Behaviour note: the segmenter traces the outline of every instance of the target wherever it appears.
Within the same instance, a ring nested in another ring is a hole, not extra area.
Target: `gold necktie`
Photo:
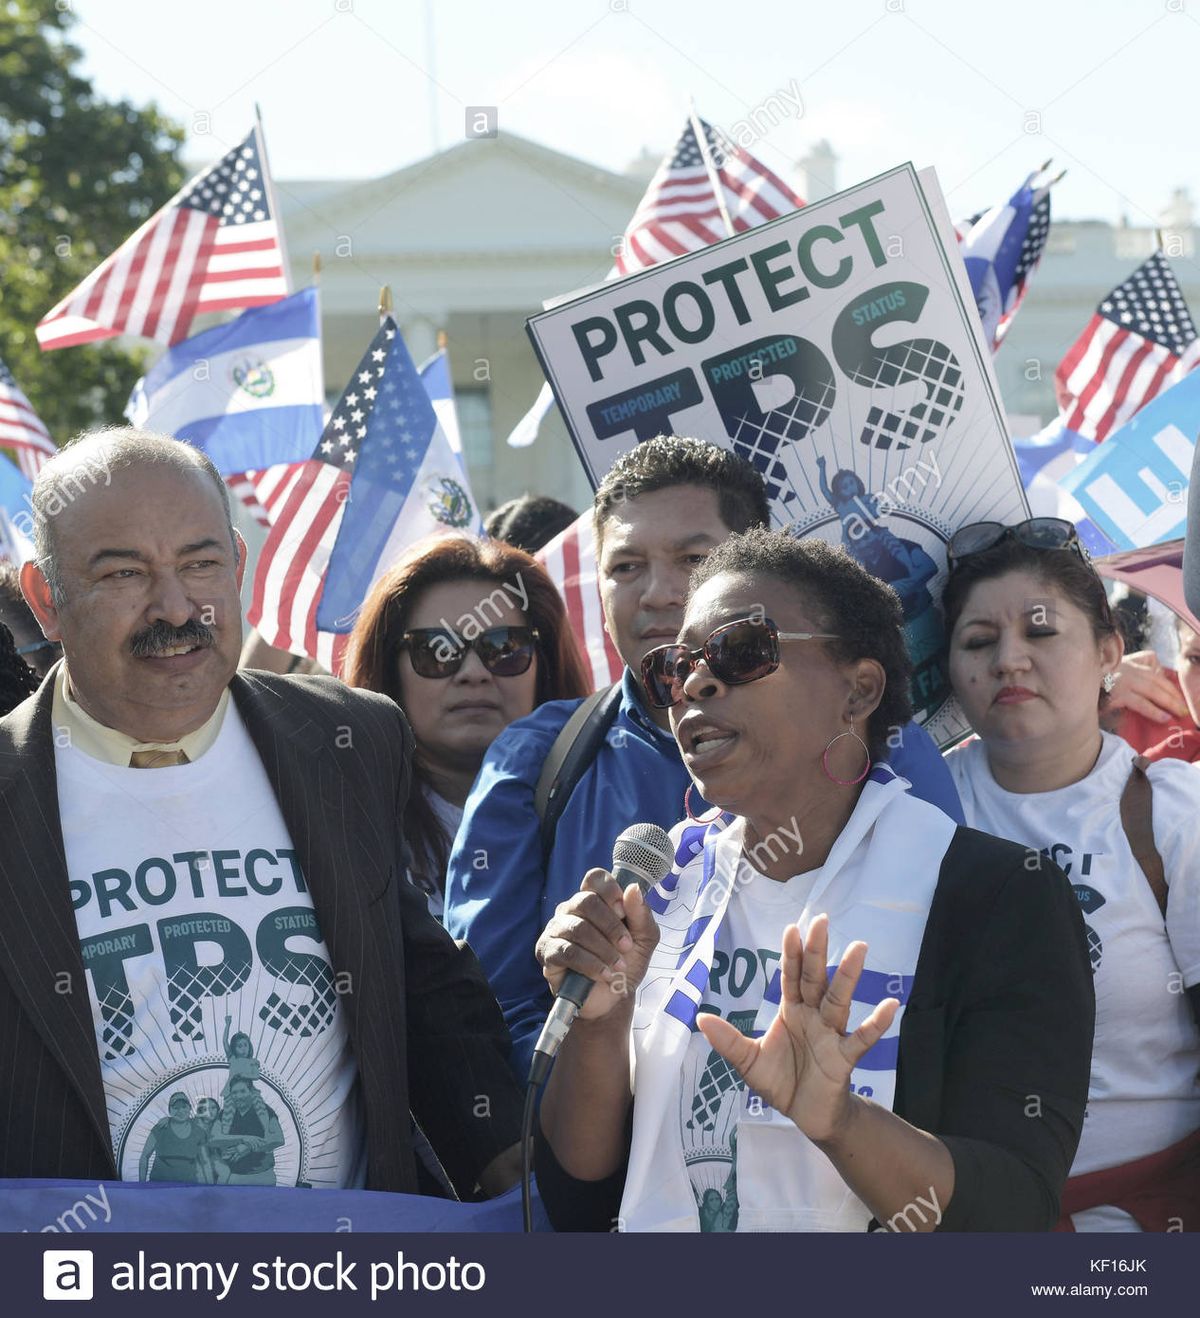
[[[188,762],[186,754],[180,749],[174,750],[157,750],[135,751],[131,753],[130,767],[139,768],[151,768],[165,767],[183,764]]]

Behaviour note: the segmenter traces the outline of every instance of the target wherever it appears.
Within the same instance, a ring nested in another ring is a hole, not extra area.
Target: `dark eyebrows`
[[[713,536],[706,532],[696,532],[674,543],[672,547],[677,553],[691,547],[706,544],[715,544],[716,542]]]
[[[140,550],[129,548],[106,548],[96,551],[88,560],[88,569],[96,568],[103,560],[110,558],[127,561],[142,562],[146,561],[145,556]],[[201,551],[216,550],[223,552],[223,541],[210,537],[181,547],[177,552],[177,557],[186,557]]]

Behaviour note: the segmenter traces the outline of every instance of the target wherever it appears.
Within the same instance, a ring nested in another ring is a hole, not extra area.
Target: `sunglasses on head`
[[[1068,520],[1054,517],[1035,517],[1010,527],[995,521],[982,521],[962,527],[952,535],[947,545],[947,559],[951,570],[965,559],[984,552],[1011,538],[1025,546],[1037,550],[1068,550],[1074,552],[1086,563],[1091,564],[1090,556],[1080,540],[1074,524]]]
[[[684,683],[703,658],[713,676],[726,685],[746,684],[768,676],[779,667],[779,642],[837,638],[834,634],[781,632],[770,618],[734,620],[716,628],[697,650],[678,644],[660,646],[648,652],[641,663],[641,678],[650,705],[656,708],[668,708],[682,700]]]
[[[518,676],[528,671],[533,660],[538,633],[536,628],[525,626],[499,626],[488,629],[468,642],[445,628],[418,628],[403,632],[398,647],[408,649],[414,673],[425,678],[446,678],[455,675],[460,669],[469,650],[474,650],[488,673],[501,677]]]

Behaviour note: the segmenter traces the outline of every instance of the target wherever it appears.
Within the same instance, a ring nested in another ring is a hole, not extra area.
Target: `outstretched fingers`
[[[896,998],[888,998],[879,1003],[867,1018],[852,1033],[845,1035],[841,1042],[842,1055],[852,1068],[878,1040],[884,1035],[892,1023],[900,1005]]]
[[[749,1074],[759,1056],[761,1048],[759,1041],[749,1038],[729,1022],[710,1012],[701,1012],[696,1019],[696,1024],[713,1049],[734,1066],[743,1079],[749,1081]]]
[[[849,944],[820,1002],[820,1017],[824,1024],[840,1033],[846,1032],[854,990],[861,976],[867,952],[867,943],[856,941]]]

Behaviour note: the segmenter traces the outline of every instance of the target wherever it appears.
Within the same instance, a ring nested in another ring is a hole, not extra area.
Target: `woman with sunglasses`
[[[347,657],[347,679],[351,685],[387,694],[402,707],[413,730],[416,750],[413,779],[403,825],[414,856],[413,880],[428,893],[432,912],[441,917],[446,863],[466,798],[490,744],[503,729],[546,701],[584,696],[590,688],[558,592],[541,566],[530,555],[503,543],[448,535],[416,544],[371,589],[351,635]]]
[[[541,1104],[536,1150],[539,1193],[558,1229],[782,1231],[1049,1229],[1083,1122],[1093,1003],[1081,918],[1063,873],[1038,853],[964,828],[913,795],[879,757],[910,713],[909,676],[898,597],[839,548],[756,530],[730,537],[695,571],[679,642],[647,654],[642,675],[649,702],[665,707],[693,783],[688,814],[717,809],[674,829],[675,870],[645,895],[595,869],[549,923],[537,946],[551,988],[571,969],[594,981],[581,1013],[562,1045]]]
[[[1066,870],[1085,917],[1097,1005],[1087,1120],[1064,1197],[1061,1230],[1200,1230],[1200,1035],[1195,1014],[1200,1007],[1200,779],[1190,765],[1172,759],[1135,772],[1131,746],[1100,727],[1100,715],[1122,656],[1122,643],[1103,589],[1070,522],[1040,517],[1010,528],[987,522],[963,528],[949,542],[950,573],[943,601],[950,640],[950,681],[978,737],[948,756],[969,825],[1036,847]]]

